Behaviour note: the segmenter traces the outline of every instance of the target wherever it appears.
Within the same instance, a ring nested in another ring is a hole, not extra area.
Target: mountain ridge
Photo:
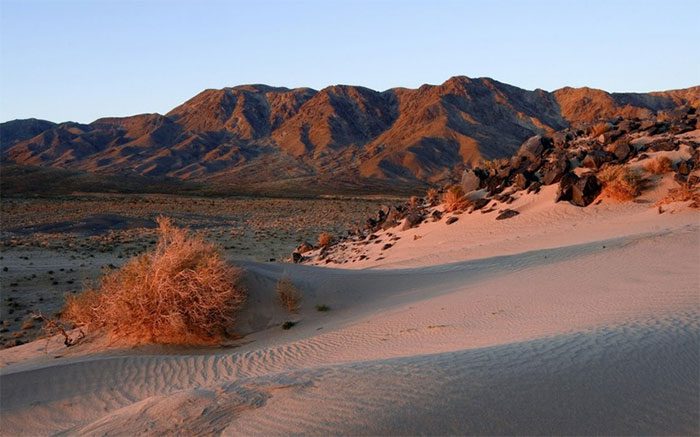
[[[677,90],[646,93],[611,93],[591,88],[563,88],[550,92],[539,89],[529,91],[491,79],[456,76],[439,85],[423,85],[416,89],[400,88],[378,91],[359,86],[335,85],[322,89],[277,87],[255,84],[204,90],[165,114],[141,114],[124,117],[104,117],[87,124],[68,122],[58,124],[37,119],[15,120],[0,124],[0,150],[2,162],[23,166],[64,169],[95,174],[132,174],[153,178],[171,178],[233,188],[275,186],[301,189],[310,184],[325,185],[333,192],[333,179],[345,181],[352,186],[401,184],[420,185],[444,180],[464,166],[471,166],[483,160],[511,156],[524,140],[533,135],[550,133],[564,128],[618,117],[645,118],[686,105],[697,107],[700,103],[700,86]]]

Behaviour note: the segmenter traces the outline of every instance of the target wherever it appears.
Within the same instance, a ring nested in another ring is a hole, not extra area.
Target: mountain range
[[[126,117],[102,118],[88,124],[69,122],[59,124],[38,119],[14,120],[0,124],[0,158],[6,170],[19,168],[98,178],[131,178],[144,181],[174,181],[220,192],[318,193],[395,192],[445,180],[466,165],[512,155],[527,137],[620,116],[644,118],[685,105],[700,106],[700,86],[679,90],[645,93],[612,93],[590,88],[563,88],[550,93],[540,89],[529,91],[488,78],[472,79],[458,75],[439,85],[424,85],[416,89],[394,88],[381,92],[358,86],[337,85],[318,90],[307,88],[288,89],[263,85],[250,85],[205,90],[165,114],[143,114]]]

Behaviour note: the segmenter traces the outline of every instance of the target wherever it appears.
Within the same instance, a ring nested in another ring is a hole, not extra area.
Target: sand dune
[[[41,435],[58,433],[98,435],[161,433],[221,433],[229,435],[338,434],[698,434],[700,428],[700,228],[697,211],[684,211],[660,215],[643,204],[636,205],[600,206],[598,210],[562,209],[546,231],[529,238],[525,231],[533,223],[517,218],[508,224],[513,232],[522,231],[522,240],[503,245],[503,253],[488,243],[489,229],[481,226],[482,240],[471,234],[471,246],[436,245],[436,258],[414,256],[424,240],[406,241],[379,268],[347,270],[298,265],[245,262],[251,299],[239,322],[239,331],[246,336],[233,347],[210,349],[148,347],[130,350],[101,349],[103,345],[87,343],[69,349],[39,341],[0,352],[0,399],[3,435]],[[295,281],[304,294],[302,309],[298,315],[289,315],[274,303],[274,282],[284,275]],[[568,238],[574,218],[586,229]],[[278,326],[287,319],[299,322],[287,332]],[[330,312],[316,312],[315,304],[330,305]],[[459,227],[445,227],[439,232],[458,232]],[[613,216],[619,224],[607,233]],[[469,254],[470,246],[482,249]]]

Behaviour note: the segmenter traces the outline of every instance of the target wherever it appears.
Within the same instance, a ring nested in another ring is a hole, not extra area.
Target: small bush
[[[469,205],[469,201],[465,196],[463,189],[459,185],[455,185],[448,188],[448,189],[444,194],[442,199],[445,206],[445,212],[452,212],[464,210]]]
[[[288,278],[282,278],[277,282],[276,289],[279,300],[283,307],[288,311],[295,314],[299,309],[302,296],[300,292]]]
[[[326,312],[330,310],[330,307],[324,304],[320,304],[316,305],[316,310],[320,312]]]
[[[601,122],[597,123],[591,127],[591,136],[595,138],[606,132],[608,132],[612,126],[609,123],[605,122]]]
[[[499,158],[501,159],[487,160],[483,160],[480,166],[482,168],[488,172],[492,174],[498,172],[498,170],[507,166],[510,164],[510,160],[505,158]]]
[[[439,191],[435,188],[431,188],[427,190],[426,195],[426,199],[428,203],[432,206],[438,205],[439,201],[439,196],[440,198]]]
[[[623,201],[632,200],[640,195],[643,185],[643,180],[638,172],[623,165],[614,165],[603,168],[597,175],[598,179],[602,182],[604,187],[603,193],[616,200]]]
[[[700,204],[700,192],[697,186],[693,186],[687,183],[682,183],[678,187],[670,189],[664,197],[657,202],[657,206],[677,202],[695,201],[694,202],[695,207]]]
[[[662,174],[673,171],[673,164],[671,159],[666,156],[659,156],[655,159],[651,160],[646,164],[644,168],[649,172],[653,174]]]
[[[333,237],[330,233],[324,232],[323,232],[319,235],[318,240],[318,245],[321,247],[326,247],[332,243]]]
[[[68,297],[63,313],[64,319],[90,331],[105,332],[112,338],[129,344],[150,343],[173,344],[209,344],[217,342],[228,336],[228,330],[233,327],[235,312],[244,304],[246,292],[237,284],[242,271],[227,264],[216,246],[173,225],[169,219],[160,217],[158,221],[159,238],[156,247],[151,251],[131,259],[120,269],[106,273],[97,287],[87,289],[81,294]]]

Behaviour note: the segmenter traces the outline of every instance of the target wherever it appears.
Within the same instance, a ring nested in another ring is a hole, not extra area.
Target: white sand
[[[496,222],[493,214],[462,214],[458,222],[448,226],[443,221],[400,233],[404,238],[383,254],[385,260],[343,265],[354,270],[292,265],[246,263],[251,299],[238,329],[247,335],[235,348],[200,350],[155,347],[97,352],[101,344],[85,344],[69,349],[39,341],[0,352],[0,401],[3,435],[81,434],[220,433],[230,435],[451,434],[700,434],[700,213],[672,204],[663,215],[651,203],[603,204],[583,209],[552,202],[547,189],[538,196],[527,196],[508,206],[522,212],[518,217]],[[290,317],[274,305],[274,281],[286,274],[305,292],[302,313]],[[287,319],[299,323],[285,332],[278,325]],[[315,304],[329,304],[330,312],[316,312]]]

